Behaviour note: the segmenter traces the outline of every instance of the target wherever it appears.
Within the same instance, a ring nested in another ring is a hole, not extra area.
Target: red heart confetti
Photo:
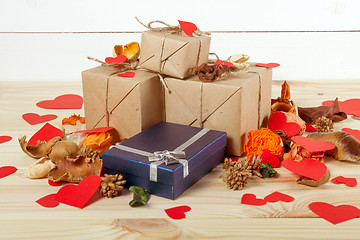
[[[262,159],[261,163],[266,163],[270,165],[270,166],[274,168],[278,167],[280,162],[279,159],[279,158],[272,154],[266,149],[266,151],[265,149],[261,155],[261,159]]]
[[[316,152],[327,151],[335,148],[335,145],[329,142],[325,141],[320,141],[312,140],[306,137],[302,136],[295,136],[291,138],[292,141],[303,147],[310,152]]]
[[[357,186],[357,182],[356,178],[346,178],[342,176],[339,176],[334,178],[330,181],[333,182],[335,184],[344,184],[349,187],[353,187]]]
[[[80,208],[83,208],[85,205],[95,193],[98,189],[102,181],[100,177],[95,175],[91,175],[93,176],[89,176],[84,179],[77,185],[72,184],[66,185],[59,189],[59,190],[56,195],[56,199],[61,203]]]
[[[39,107],[46,109],[82,109],[83,99],[80,95],[72,94],[64,94],[66,95],[61,95],[57,97],[53,100],[47,100],[41,101],[35,104]]]
[[[179,206],[167,209],[164,210],[169,217],[173,219],[178,220],[182,219],[186,217],[185,212],[187,212],[191,210],[191,207],[190,207],[186,205],[181,205],[183,206]]]
[[[61,186],[63,183],[63,181],[59,181],[55,182],[49,179],[48,180],[48,184],[51,186]]]
[[[266,201],[263,199],[256,198],[256,195],[248,193],[242,196],[241,203],[244,204],[250,205],[261,206],[266,204]]]
[[[342,101],[338,101],[339,107],[341,112],[344,112],[350,115],[360,116],[360,99],[347,99],[349,100]],[[324,106],[331,106],[331,105],[334,101],[332,100],[330,101],[325,101],[321,104]]]
[[[286,122],[286,115],[282,112],[276,112],[270,116],[268,123],[268,127],[271,131],[276,132],[274,131],[280,130],[287,134],[287,137],[291,137],[296,135],[300,132],[301,128],[299,125],[299,124],[292,122]]]
[[[341,130],[350,134],[354,137],[358,139],[359,141],[360,139],[360,130],[357,130],[349,128],[344,128]]]
[[[117,76],[124,77],[133,78],[135,76],[135,72],[124,72],[126,73],[117,74]]]
[[[215,65],[219,64],[220,65],[225,65],[231,67],[233,66],[233,63],[221,60],[217,60],[214,64]]]
[[[268,64],[260,63],[256,63],[255,65],[259,67],[271,68],[275,68],[280,66],[280,64],[276,63],[266,63]]]
[[[4,167],[0,167],[0,178],[3,178],[8,176],[16,172],[17,170],[17,168],[13,166],[2,166]]]
[[[3,143],[5,143],[13,139],[12,138],[11,136],[0,136],[0,144]]]
[[[286,169],[302,176],[318,181],[322,179],[322,178],[325,174],[327,170],[327,168],[325,164],[317,160],[313,159],[304,159],[300,162],[299,162],[292,160],[285,160],[282,162],[282,166]]]
[[[343,205],[335,206],[331,204],[323,202],[314,202],[310,204],[309,203],[309,207],[311,211],[312,211],[320,217],[326,220],[335,225],[336,224],[356,218],[360,216],[360,209],[350,205]]]
[[[47,122],[53,120],[57,118],[57,115],[51,114],[43,115],[39,115],[35,113],[25,113],[27,114],[23,114],[22,117],[25,121],[32,125],[35,125],[40,123]]]
[[[306,132],[317,132],[316,128],[309,124],[306,124]]]
[[[264,198],[265,201],[273,203],[276,202],[280,201],[285,202],[290,202],[294,201],[294,198],[292,196],[278,192],[276,192],[278,191],[274,192],[268,195]]]
[[[29,145],[36,145],[38,141],[46,141],[46,142],[57,136],[63,137],[63,132],[59,129],[48,123],[45,124],[45,125],[32,136],[28,142]]]
[[[183,21],[178,20],[179,23],[181,28],[186,35],[191,36],[192,36],[193,31],[196,31],[198,29],[196,25],[194,23]]]
[[[105,62],[108,64],[111,64],[124,63],[127,59],[128,58],[124,55],[118,55],[117,57],[113,58],[114,57],[109,57],[105,58]],[[114,65],[114,67],[116,67],[119,65]]]
[[[113,129],[113,127],[99,127],[101,128],[97,128],[89,130],[81,130],[73,132],[75,133],[83,133],[87,134],[96,133],[100,133],[109,131]]]
[[[51,195],[44,196],[44,197],[37,200],[36,202],[40,205],[47,208],[53,208],[59,205],[59,201],[57,200],[56,199],[56,194],[49,194]]]

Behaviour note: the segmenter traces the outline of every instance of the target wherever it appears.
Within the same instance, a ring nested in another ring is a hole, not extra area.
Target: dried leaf
[[[130,201],[129,204],[132,207],[136,207],[146,205],[149,199],[149,193],[144,189],[140,187],[136,186],[131,186],[129,189],[130,191],[134,193],[133,196],[133,200]]]
[[[277,172],[278,171],[276,171],[267,163],[260,163],[260,169],[259,171],[263,178],[269,178],[274,176]]]
[[[218,64],[214,65],[210,65],[205,63],[195,68],[194,67],[195,73],[202,82],[212,82],[216,80],[221,77],[224,73],[226,73],[230,71],[230,67],[226,65]]]

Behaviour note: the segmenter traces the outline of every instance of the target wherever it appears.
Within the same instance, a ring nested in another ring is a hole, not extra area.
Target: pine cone
[[[102,180],[101,187],[100,191],[102,195],[106,197],[111,198],[118,196],[121,191],[123,188],[123,186],[126,182],[126,180],[123,180],[123,175],[120,174],[112,175],[105,174],[104,177],[101,177]]]
[[[244,159],[239,159],[238,161],[234,162],[230,159],[233,162],[230,164],[234,166],[229,166],[227,170],[223,176],[223,181],[227,184],[228,188],[235,190],[240,190],[247,186],[248,180],[248,179],[251,175],[252,177],[253,167],[251,164],[247,162],[247,160],[243,158]]]
[[[323,116],[322,117],[315,120],[315,127],[318,133],[319,132],[332,132],[334,129],[333,121],[330,119]]]

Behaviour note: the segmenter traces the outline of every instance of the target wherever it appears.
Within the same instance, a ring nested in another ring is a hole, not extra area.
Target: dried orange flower
[[[261,128],[260,130],[253,130],[248,132],[247,135],[248,139],[244,147],[245,149],[245,153],[247,153],[247,159],[250,163],[254,155],[258,155],[262,154],[264,150],[268,150],[271,153],[276,156],[280,156],[282,155],[284,151],[283,144],[281,137],[270,130],[265,128]]]
[[[90,149],[94,150],[100,154],[107,150],[110,146],[111,145],[112,137],[109,132],[104,132],[100,133],[95,133],[89,134],[86,138],[83,143],[83,145]]]
[[[76,125],[76,122],[79,121],[81,122],[79,123],[85,124],[85,117],[81,117],[79,113],[79,115],[74,114],[72,115],[68,118],[64,118],[62,121],[62,124],[66,124],[67,122],[67,124]]]

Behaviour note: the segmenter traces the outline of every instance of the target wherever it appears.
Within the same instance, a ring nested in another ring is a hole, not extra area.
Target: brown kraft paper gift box
[[[208,61],[208,57],[210,45],[210,37],[206,36],[188,36],[183,33],[174,33],[150,31],[142,31],[141,45],[140,66],[147,69],[166,75],[182,79],[193,74],[193,68]]]
[[[82,71],[82,80],[86,126],[87,129],[110,126],[115,128],[116,132],[113,137],[115,142],[121,138],[128,138],[157,123],[164,120],[164,113],[163,90],[157,74],[144,70],[132,70],[136,73],[133,78],[117,76],[119,70],[111,66],[100,66]]]
[[[196,75],[183,80],[167,77],[164,79],[169,91],[165,91],[165,99],[166,121],[176,123],[227,132],[228,138],[228,143],[225,150],[227,154],[239,156],[244,152],[244,145],[247,139],[246,135],[248,131],[263,127],[267,127],[268,119],[270,114],[271,98],[272,70],[254,66],[252,63],[247,72],[231,72],[225,75],[221,78],[211,83],[202,83]]]

